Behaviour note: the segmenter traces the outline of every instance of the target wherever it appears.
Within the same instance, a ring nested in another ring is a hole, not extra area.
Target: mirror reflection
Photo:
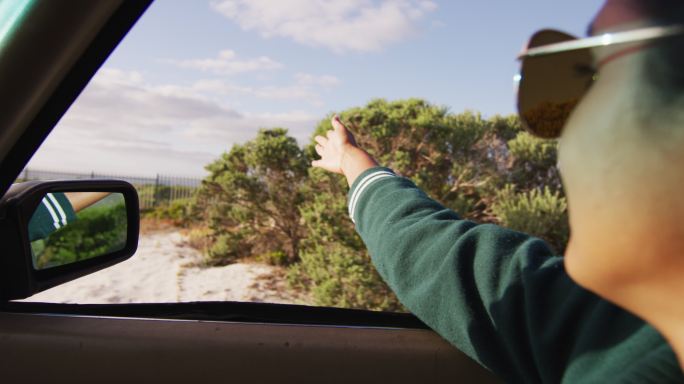
[[[124,249],[127,241],[127,216],[124,196],[120,193],[100,192],[51,192],[44,196],[29,221],[28,230],[33,258],[33,267],[38,270],[50,268],[109,254]]]

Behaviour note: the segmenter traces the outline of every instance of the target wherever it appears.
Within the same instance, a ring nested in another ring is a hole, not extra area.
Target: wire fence
[[[16,182],[37,180],[42,181],[54,180],[95,179],[102,179],[100,178],[123,180],[129,182],[136,188],[139,198],[141,210],[151,209],[160,206],[168,204],[175,200],[191,198],[201,183],[201,179],[161,175],[152,178],[121,175],[97,173],[93,172],[89,173],[80,173],[38,170],[25,168]]]

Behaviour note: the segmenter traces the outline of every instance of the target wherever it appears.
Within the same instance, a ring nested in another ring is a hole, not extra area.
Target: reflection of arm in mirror
[[[42,200],[32,217],[29,223],[29,237],[30,241],[42,239],[48,236],[53,232],[76,219],[76,213],[98,202],[110,194],[110,192],[56,192],[54,193],[48,193]]]
[[[75,212],[79,212],[79,211],[92,205],[103,199],[111,193],[109,192],[66,192],[64,194],[69,201],[73,208]]]
[[[73,221],[76,219],[75,210],[65,193],[48,193],[40,202],[29,222],[29,240],[32,241],[44,238],[51,234],[51,233]]]

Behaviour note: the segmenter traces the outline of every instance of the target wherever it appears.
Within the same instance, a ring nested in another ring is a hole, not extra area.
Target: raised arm
[[[509,382],[590,382],[602,377],[629,377],[653,370],[664,361],[676,368],[676,360],[670,348],[654,329],[635,317],[576,285],[565,273],[562,258],[553,256],[548,246],[539,239],[490,224],[478,224],[459,218],[457,214],[429,198],[410,181],[394,174],[390,169],[378,167],[359,152],[352,152],[360,156],[359,162],[352,167],[355,157],[339,155],[338,169],[350,180],[349,213],[368,249],[378,271],[405,306],[448,341]],[[333,120],[335,130],[316,148],[331,171],[335,169],[332,155],[338,154],[334,148],[328,148],[331,139],[348,137],[347,145],[355,145],[338,120]],[[667,376],[674,370],[659,372],[660,382],[677,382],[678,376]],[[358,175],[344,170],[364,168]]]
[[[71,204],[75,212],[78,212],[98,202],[108,196],[111,192],[66,192],[64,194]]]

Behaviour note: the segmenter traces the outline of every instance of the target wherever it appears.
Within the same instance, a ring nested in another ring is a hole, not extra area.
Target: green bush
[[[307,146],[301,149],[285,129],[261,129],[255,139],[231,149],[206,167],[210,174],[203,182],[195,208],[209,232],[208,259],[210,264],[228,263],[246,257],[255,257],[271,264],[287,266],[291,285],[310,291],[318,305],[386,310],[402,310],[401,305],[374,269],[365,247],[348,217],[346,203],[347,185],[343,177],[310,167],[310,161],[316,157],[314,137],[332,128],[329,115],[318,124]],[[446,108],[418,99],[391,101],[377,99],[362,107],[342,111],[338,114],[354,134],[359,145],[378,159],[379,163],[412,180],[431,197],[468,219],[497,223],[544,238],[560,252],[564,249],[568,238],[567,212],[556,167],[556,142],[535,139],[521,129],[519,120],[514,116],[484,118],[476,112],[450,113]]]
[[[300,253],[300,261],[289,268],[288,275],[289,281],[294,287],[304,289],[310,292],[317,305],[394,311],[402,309],[397,299],[375,270],[363,243],[347,216],[344,181],[340,176],[328,174],[318,169],[311,169],[311,183],[319,188],[326,186],[329,193],[311,193],[311,198],[302,207],[302,216],[306,224],[307,236],[303,241]]]
[[[144,213],[144,217],[148,218],[164,220],[171,220],[176,225],[182,226],[187,224],[192,218],[191,213],[191,207],[193,200],[192,198],[183,198],[174,200],[167,204],[160,205],[149,211]]]
[[[190,263],[202,266],[206,266],[210,265],[209,251],[214,243],[211,240],[212,231],[206,227],[198,226],[191,226],[186,233],[186,245],[199,251],[203,257],[203,259]]]
[[[289,259],[286,253],[282,251],[270,251],[260,255],[256,259],[269,265],[278,266],[284,266],[289,264]]]
[[[396,297],[384,283],[373,267],[367,252],[359,252],[335,243],[331,243],[325,246],[321,245],[315,245],[303,251],[300,257],[300,262],[290,267],[288,275],[289,281],[292,285],[309,291],[313,296],[316,305],[389,311],[401,311],[403,308]]]
[[[553,140],[548,140],[536,138],[526,132],[521,131],[516,137],[508,142],[508,148],[512,159],[508,181],[514,184],[520,189],[531,190],[531,189],[548,187],[555,191],[562,191],[560,177],[558,170],[556,166],[557,160],[557,142]]]
[[[237,259],[251,255],[251,248],[244,246],[243,235],[238,232],[229,232],[221,234],[214,238],[209,248],[206,261],[208,265],[216,266],[225,265],[235,262]]]
[[[557,252],[563,253],[567,245],[569,230],[566,199],[558,192],[552,192],[547,186],[543,190],[535,189],[528,192],[518,193],[513,185],[507,185],[497,194],[497,198],[492,207],[492,211],[499,219],[502,225],[511,229],[537,236],[545,240],[554,247]]]
[[[47,238],[31,242],[36,268],[47,268],[72,263],[113,252],[124,248],[127,237],[127,216],[125,204],[122,202],[116,205],[92,206],[76,214],[78,219],[52,233]]]
[[[206,167],[210,174],[203,181],[196,197],[196,204],[193,210],[212,232],[209,240],[213,243],[208,254],[212,263],[230,263],[241,257],[285,253],[286,259],[278,261],[290,265],[298,260],[300,243],[304,234],[299,209],[306,196],[302,192],[310,163],[294,138],[288,136],[285,128],[261,129],[256,138],[242,145],[235,145],[226,153]]]

